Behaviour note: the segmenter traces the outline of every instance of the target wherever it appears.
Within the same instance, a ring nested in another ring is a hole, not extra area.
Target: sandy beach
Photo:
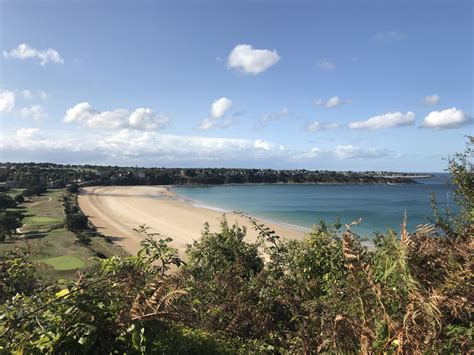
[[[103,235],[109,236],[129,253],[134,254],[140,249],[140,243],[145,237],[134,231],[139,225],[146,224],[152,231],[173,239],[173,244],[182,254],[187,245],[200,238],[204,223],[209,222],[211,232],[219,231],[219,225],[224,213],[209,209],[194,206],[180,198],[165,187],[151,186],[107,186],[103,187],[84,187],[78,197],[78,202],[81,209]],[[273,223],[263,222],[284,238],[301,239],[306,231]],[[247,226],[247,240],[256,240],[257,232],[253,230],[248,220],[234,213],[225,213],[229,224],[237,223],[241,226]]]

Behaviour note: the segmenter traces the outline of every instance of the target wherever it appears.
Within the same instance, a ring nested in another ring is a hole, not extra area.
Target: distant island
[[[24,188],[32,186],[43,186],[49,188],[62,188],[74,183],[80,186],[104,186],[117,185],[124,186],[147,185],[213,185],[236,184],[302,184],[306,183],[313,184],[403,184],[416,183],[415,178],[426,178],[434,176],[428,173],[407,173],[383,171],[367,171],[363,172],[345,171],[310,170],[303,169],[289,170],[259,169],[231,168],[154,168],[84,165],[68,165],[48,163],[8,163],[0,163],[0,183],[9,188]]]

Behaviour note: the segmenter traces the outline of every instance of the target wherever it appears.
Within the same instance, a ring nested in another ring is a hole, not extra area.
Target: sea
[[[416,179],[417,184],[380,184],[370,185],[348,184],[273,184],[174,187],[173,191],[180,197],[197,206],[209,208],[224,212],[233,211],[241,211],[263,220],[270,221],[305,229],[310,229],[321,220],[331,223],[339,218],[344,225],[361,218],[361,224],[353,227],[353,231],[370,240],[376,232],[385,232],[389,229],[399,232],[403,217],[406,212],[408,229],[413,230],[420,224],[430,223],[432,215],[431,194],[435,194],[439,210],[457,211],[452,188],[449,184],[449,173],[438,173],[430,178]]]

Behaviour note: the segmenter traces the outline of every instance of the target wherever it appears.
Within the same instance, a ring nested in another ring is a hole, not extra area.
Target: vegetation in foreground
[[[473,209],[472,138],[467,152],[454,158],[450,164],[460,209],[458,215],[444,214],[434,209],[433,225],[420,226],[415,232],[407,232],[404,218],[398,234],[393,231],[376,236],[373,249],[368,250],[348,226],[320,224],[302,241],[286,241],[264,226],[253,222],[261,237],[255,244],[244,241],[245,229],[222,222],[222,231],[213,234],[206,227],[201,238],[188,248],[186,265],[168,240],[149,232],[145,226],[139,230],[147,237],[138,256],[105,258],[97,270],[82,274],[73,282],[40,283],[34,273],[35,264],[15,251],[2,259],[0,266],[0,347],[6,352],[182,353],[468,353],[472,351],[473,244],[474,226]]]

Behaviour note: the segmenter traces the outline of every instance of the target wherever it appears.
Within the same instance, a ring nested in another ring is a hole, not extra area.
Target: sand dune
[[[194,206],[181,199],[165,187],[151,186],[108,186],[104,187],[91,187],[83,188],[78,200],[80,207],[102,234],[112,237],[114,241],[128,252],[134,254],[140,249],[140,242],[145,238],[133,230],[140,225],[145,224],[150,227],[152,231],[173,239],[173,244],[182,254],[188,244],[199,238],[205,222],[209,223],[211,231],[218,231],[221,218],[223,214],[217,211]],[[305,232],[301,230],[273,223],[264,222],[267,226],[275,230],[278,234],[287,238],[302,238]],[[226,217],[229,223],[237,223],[242,226],[247,226],[248,231],[247,238],[254,241],[257,234],[251,227],[247,219],[233,213],[226,213]]]

